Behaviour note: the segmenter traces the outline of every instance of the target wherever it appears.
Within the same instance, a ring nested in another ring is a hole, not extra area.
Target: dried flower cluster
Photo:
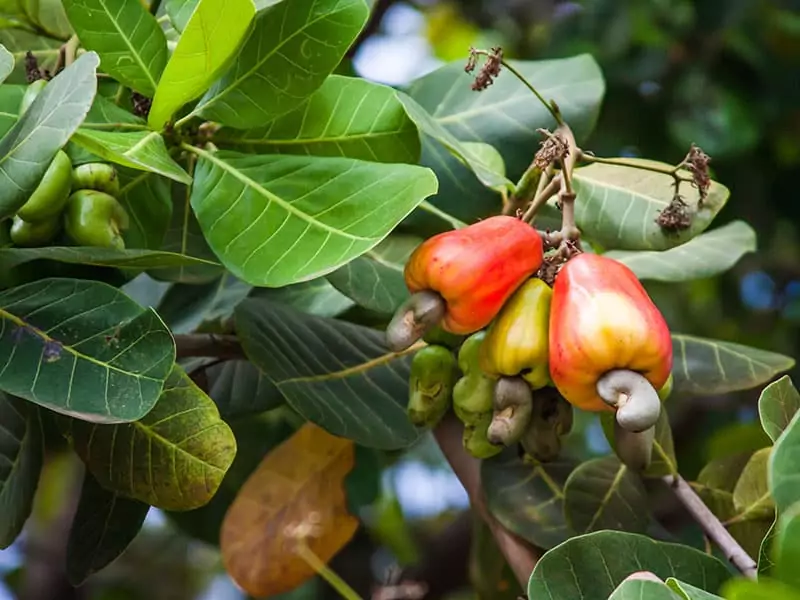
[[[697,146],[693,143],[683,165],[692,173],[693,181],[699,192],[700,198],[699,205],[702,206],[703,201],[706,199],[711,180],[708,169],[710,157],[706,154]]]
[[[494,80],[500,73],[503,57],[502,48],[498,47],[493,47],[489,53],[480,52],[474,48],[470,48],[470,53],[465,70],[468,73],[472,73],[477,66],[478,58],[480,55],[485,54],[486,60],[483,66],[479,71],[471,87],[475,91],[480,91],[484,90],[493,84]]]
[[[141,117],[146,117],[148,116],[152,101],[151,99],[136,92],[132,92],[131,98],[134,114]]]
[[[546,137],[540,144],[540,148],[534,157],[533,164],[542,171],[555,162],[560,161],[567,157],[569,153],[569,147],[567,142],[564,138],[557,134],[553,134],[544,129],[537,129],[539,133]]]

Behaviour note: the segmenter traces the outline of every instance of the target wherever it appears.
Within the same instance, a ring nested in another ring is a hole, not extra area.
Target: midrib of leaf
[[[593,187],[603,187],[632,196],[654,205],[662,206],[666,206],[670,203],[666,200],[663,200],[650,196],[644,194],[636,190],[619,186],[602,180],[592,178],[584,174],[578,173],[576,178],[587,183]],[[632,167],[620,167],[623,168],[634,168]],[[607,195],[608,190],[605,191]]]
[[[279,387],[287,384],[300,383],[312,383],[346,378],[352,375],[357,375],[376,367],[381,366],[393,360],[417,351],[427,345],[425,342],[418,342],[400,353],[388,353],[365,362],[358,365],[337,371],[313,376],[292,378],[274,382]]]
[[[244,73],[243,75],[235,80],[218,94],[209,100],[206,104],[196,106],[187,116],[182,118],[178,123],[186,121],[192,117],[196,116],[205,108],[213,105],[232,90],[237,88],[245,79],[249,77],[261,67],[266,62],[281,50],[283,46],[310,26],[339,13],[343,10],[341,8],[334,12],[324,13],[317,18],[306,22],[303,27],[299,28],[288,37],[281,41],[272,51],[267,54],[259,61],[254,64],[253,68]],[[281,33],[285,25],[286,17],[289,9],[286,7],[281,28]]]
[[[617,490],[626,471],[626,466],[622,463],[619,467],[617,472],[601,502],[585,530],[590,531],[605,509],[608,504],[611,497]]]
[[[727,353],[733,356],[747,361],[750,367],[751,373],[754,377],[756,376],[754,364],[768,370],[773,369],[771,365],[739,352],[733,349],[727,347],[722,349]],[[721,364],[720,349],[718,345],[701,338],[693,338],[692,336],[691,341],[697,344],[703,344],[714,349],[718,365],[724,377],[726,377],[724,369]],[[691,380],[686,371],[686,362],[685,358],[686,354],[685,343],[690,336],[682,334],[672,334],[673,340],[677,339],[681,344],[682,361],[684,364],[684,371],[687,380]]]
[[[157,86],[157,83],[150,72],[149,68],[146,67],[139,54],[131,44],[129,39],[121,28],[117,20],[112,15],[104,0],[98,0],[103,7],[118,33],[123,39],[125,44],[133,55],[137,63],[141,67],[150,83],[151,83],[154,90]],[[137,22],[137,29],[139,24]]]
[[[552,491],[556,499],[564,499],[563,489],[555,482],[541,465],[537,465],[534,473],[538,474],[545,483]]]
[[[149,426],[142,424],[139,420],[131,423],[147,437],[150,437],[154,440],[159,442],[192,461],[208,467],[217,472],[224,474],[226,471],[190,453],[179,446],[174,442],[162,436],[154,431]],[[178,486],[179,491],[182,492]]]
[[[345,142],[355,140],[384,137],[401,133],[413,130],[400,128],[395,130],[375,132],[373,131],[357,134],[345,134],[337,136],[328,136],[312,138],[293,138],[289,139],[273,138],[243,138],[228,139],[229,142],[238,142],[250,144],[255,146],[290,145],[303,145],[316,143]]]
[[[81,126],[82,129],[101,130],[109,130],[138,131],[144,131],[148,129],[148,126],[135,123],[88,123],[84,122]],[[4,116],[6,115],[0,112],[0,116]]]
[[[326,231],[352,240],[361,241],[370,241],[371,238],[360,236],[356,236],[330,226],[310,216],[295,208],[292,204],[273,194],[265,188],[227,163],[217,158],[212,154],[208,152],[186,144],[182,144],[182,147],[208,160],[231,175],[246,186],[255,190],[270,201],[275,203],[294,215],[310,224],[318,227]]]
[[[47,342],[54,342],[58,343],[60,348],[68,352],[78,358],[83,359],[96,365],[118,373],[155,382],[160,382],[161,380],[141,374],[135,373],[121,369],[108,363],[104,363],[92,357],[75,350],[72,346],[66,345],[51,337],[38,328],[25,322],[2,308],[0,308],[0,318],[10,321],[18,327],[23,328],[27,331],[36,335]],[[12,354],[9,359],[0,375],[4,373],[11,361]],[[41,367],[41,359],[38,366]],[[0,328],[0,333],[4,330]]]

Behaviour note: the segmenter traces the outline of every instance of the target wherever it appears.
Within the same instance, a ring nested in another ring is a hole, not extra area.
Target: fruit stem
[[[642,471],[651,465],[652,459],[652,453],[655,434],[655,425],[641,432],[633,432],[622,427],[618,421],[614,422],[614,433],[615,451],[621,462],[634,471]]]
[[[616,369],[608,372],[599,379],[596,385],[597,394],[610,406],[616,409],[616,422],[624,429],[631,432],[642,432],[654,426],[660,415],[661,403],[657,391],[643,375],[634,371],[625,369]]]
[[[535,196],[523,216],[521,220],[533,224],[537,213],[548,200],[553,197],[560,188],[561,182],[561,178],[559,174],[551,179],[546,172],[540,180],[539,187]]]
[[[690,182],[694,180],[690,177],[686,177],[679,175],[680,170],[684,167],[685,161],[673,167],[666,167],[653,164],[633,162],[623,158],[608,158],[595,156],[589,152],[580,150],[579,153],[579,159],[584,162],[593,163],[605,164],[637,169],[667,175],[673,178],[677,184],[683,182]]]

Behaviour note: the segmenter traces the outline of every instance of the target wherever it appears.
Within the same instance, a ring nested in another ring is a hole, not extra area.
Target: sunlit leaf
[[[174,366],[164,387],[164,392],[155,407],[143,419],[131,423],[112,425],[99,425],[73,419],[61,421],[65,434],[89,470],[104,488],[166,510],[189,510],[204,505],[213,497],[236,453],[235,438],[226,423],[221,420],[214,402],[188,378],[178,366]]]
[[[734,506],[737,513],[746,515],[752,519],[763,518],[772,519],[775,509],[768,485],[767,474],[768,462],[772,448],[768,447],[757,451],[750,457],[741,474],[733,491]]]
[[[293,0],[279,3],[259,13],[252,30],[232,66],[203,96],[194,112],[210,120],[242,129],[261,126],[297,108],[299,104],[320,87],[325,79],[337,66],[367,20],[370,11],[363,0]]]
[[[36,187],[58,151],[68,141],[88,113],[97,89],[96,72],[99,60],[95,53],[87,52],[51,80],[40,93],[22,118],[13,125],[0,141],[0,219],[11,216],[22,206]]]
[[[358,520],[348,512],[343,480],[354,467],[354,448],[351,441],[335,437],[311,423],[304,425],[291,437],[269,453],[245,483],[227,513],[221,531],[220,546],[226,571],[249,595],[260,597],[271,596],[291,590],[315,575],[315,569],[296,551],[297,537],[303,529],[313,528],[315,535],[303,538],[303,543],[323,562],[329,561],[350,539],[358,528]],[[292,470],[286,470],[286,464],[292,464]]]
[[[734,221],[712,231],[700,235],[680,245],[667,250],[657,251],[609,251],[604,256],[618,260],[632,269],[639,279],[672,282],[679,282],[711,277],[727,271],[736,264],[743,255],[756,250],[756,233],[745,221]]]
[[[167,60],[167,47],[164,35],[156,20],[141,3],[124,0],[64,0],[64,7],[71,23],[85,47],[96,52],[101,57],[103,70],[128,87],[148,97],[152,97]]]
[[[520,459],[515,449],[508,449],[497,456],[481,462],[481,481],[486,497],[487,506],[496,519],[512,532],[542,548],[550,548],[566,540],[570,535],[564,515],[564,485],[570,473],[576,466],[574,462],[560,459],[553,462],[531,464]]]
[[[215,136],[215,144],[257,154],[309,154],[319,156],[340,156],[378,162],[417,164],[420,156],[420,142],[417,127],[407,114],[395,91],[389,87],[358,78],[330,75],[315,93],[300,107],[260,128],[245,130],[223,128]]]
[[[732,580],[723,587],[723,595],[726,600],[800,600],[800,593],[796,589],[781,582],[765,578],[761,578],[757,581],[744,578],[738,578]]]
[[[794,359],[783,355],[734,343],[672,333],[674,392],[699,395],[714,395],[754,388],[770,380],[776,375],[792,368],[795,363]]]
[[[721,597],[706,591],[703,589],[689,584],[672,577],[665,580],[667,586],[685,600],[721,600]]]
[[[645,533],[650,522],[647,494],[640,478],[619,461],[616,456],[606,456],[582,463],[572,471],[564,486],[564,510],[567,521],[572,530],[580,534],[606,529]]]
[[[45,279],[0,292],[0,387],[3,391],[26,399],[60,413],[98,422],[124,422],[140,419],[155,405],[175,357],[174,341],[165,325],[153,311],[143,309],[115,288],[100,282],[72,279]]]
[[[417,348],[398,354],[391,353],[386,347],[383,334],[379,331],[338,320],[309,316],[287,307],[260,299],[248,299],[237,306],[235,313],[236,330],[248,356],[276,385],[291,406],[306,418],[336,435],[351,439],[368,447],[394,449],[410,446],[421,433],[411,424],[406,413],[410,356]]]
[[[762,426],[773,442],[777,440],[800,408],[800,395],[789,376],[785,375],[764,388],[759,399],[759,413]]]
[[[184,104],[201,96],[227,65],[242,41],[255,14],[254,0],[201,0],[182,29],[177,45],[171,55],[159,81],[148,116],[148,123],[154,129],[161,129]]]
[[[546,553],[537,563],[528,585],[528,597],[547,600],[560,600],[568,598],[582,598],[586,600],[605,600],[628,575],[643,570],[652,572],[661,579],[673,577],[712,592],[717,592],[720,587],[730,576],[730,572],[724,564],[717,559],[691,547],[678,544],[659,542],[638,534],[620,532],[602,531],[574,537]]]
[[[226,151],[211,153],[196,149],[201,158],[198,162],[191,201],[195,213],[209,244],[228,270],[251,285],[277,287],[325,275],[374,247],[417,205],[436,191],[436,179],[431,171],[412,165],[374,163],[344,158],[261,155],[249,155]]]

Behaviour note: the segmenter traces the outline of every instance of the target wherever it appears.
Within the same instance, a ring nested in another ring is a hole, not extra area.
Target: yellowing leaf
[[[328,562],[352,537],[358,526],[357,519],[348,512],[343,482],[354,466],[355,454],[352,441],[337,437],[310,423],[306,423],[287,440],[268,454],[242,487],[227,513],[222,525],[220,546],[226,570],[239,586],[253,597],[268,597],[292,590],[315,575],[315,571],[296,551],[301,532],[311,533],[300,541],[324,562]]]

